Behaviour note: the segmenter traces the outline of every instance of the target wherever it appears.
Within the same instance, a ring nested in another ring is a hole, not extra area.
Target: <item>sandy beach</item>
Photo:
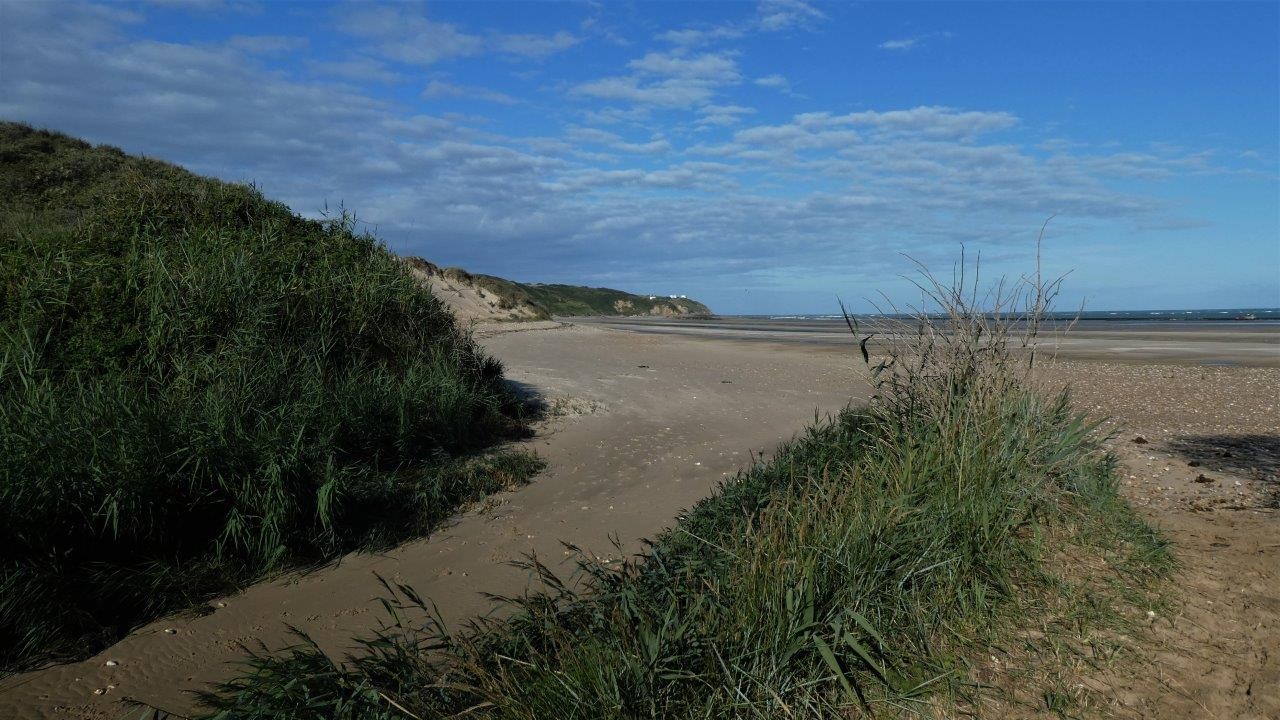
[[[482,592],[517,593],[528,578],[505,563],[531,552],[554,567],[567,556],[562,540],[607,557],[614,536],[628,553],[714,487],[718,481],[798,432],[815,417],[867,396],[868,388],[849,337],[828,325],[806,332],[760,324],[611,320],[480,326],[476,337],[507,366],[508,377],[549,404],[551,415],[530,442],[550,465],[531,485],[482,501],[432,536],[380,554],[356,554],[310,572],[282,577],[212,603],[208,613],[167,618],[143,627],[93,658],[0,680],[0,717],[114,718],[126,711],[121,701],[130,698],[180,713],[192,708],[192,692],[229,676],[244,644],[279,648],[289,642],[288,626],[302,629],[335,654],[349,646],[349,638],[378,626],[377,575],[412,586],[454,624],[491,609]],[[1176,542],[1182,563],[1176,616],[1155,618],[1150,658],[1100,680],[1114,689],[1117,715],[1139,717],[1280,717],[1280,557],[1280,510],[1275,509],[1280,452],[1280,328],[1214,329],[1084,329],[1060,343],[1060,359],[1044,370],[1047,382],[1072,384],[1080,406],[1107,418],[1130,498]]]

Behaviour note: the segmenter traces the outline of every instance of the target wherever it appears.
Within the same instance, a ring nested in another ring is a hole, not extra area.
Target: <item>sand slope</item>
[[[409,257],[402,259],[412,276],[428,288],[451,308],[462,323],[520,320],[533,320],[539,316],[536,309],[526,305],[502,308],[498,297],[469,282],[446,275],[436,266],[419,258]]]

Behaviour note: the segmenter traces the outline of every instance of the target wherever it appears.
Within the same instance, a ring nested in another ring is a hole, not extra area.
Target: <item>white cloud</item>
[[[817,22],[826,18],[825,14],[803,0],[762,0],[757,6],[755,16],[747,20],[697,27],[668,30],[657,35],[655,39],[688,48],[724,40],[738,39],[757,32],[776,32],[793,28],[812,28]]]
[[[565,132],[568,139],[580,143],[601,145],[617,151],[634,154],[664,154],[669,152],[673,149],[671,143],[661,136],[657,136],[647,142],[631,142],[616,134],[600,130],[596,128],[574,127]]]
[[[761,0],[758,11],[758,24],[761,29],[767,31],[778,31],[800,26],[807,26],[819,20],[825,19],[825,14],[815,8],[810,4],[801,0]]]
[[[493,33],[485,36],[468,32],[451,23],[429,19],[417,6],[393,5],[356,5],[346,12],[342,28],[346,32],[372,41],[380,54],[392,59],[411,64],[429,65],[446,59],[475,56],[490,52],[539,61],[577,45],[582,39],[563,29],[550,35]]]
[[[352,7],[346,14],[342,27],[344,31],[373,41],[377,50],[385,56],[406,63],[427,65],[448,58],[478,55],[484,47],[483,38],[461,31],[453,24],[431,20],[422,15],[393,6],[360,5]]]
[[[676,30],[670,30],[659,34],[656,39],[676,45],[689,47],[706,44],[720,40],[737,39],[746,35],[746,31],[743,27],[732,25],[721,25],[704,28],[687,28]]]
[[[1011,113],[1000,111],[962,111],[940,106],[921,106],[910,109],[886,111],[866,111],[837,115],[825,112],[806,113],[795,116],[794,122],[802,127],[813,128],[848,126],[869,127],[882,134],[919,134],[927,137],[964,139],[987,133],[1011,128],[1018,124],[1018,118]]]
[[[696,126],[701,128],[730,126],[738,124],[743,116],[756,113],[755,109],[736,105],[721,105],[709,104],[698,108],[699,119],[695,122]]]
[[[513,105],[519,102],[516,98],[503,93],[481,88],[453,84],[439,80],[431,80],[421,93],[421,97],[425,99],[458,98],[470,98],[507,105]]]
[[[560,31],[552,35],[520,34],[506,34],[497,36],[495,42],[497,48],[502,52],[538,60],[542,60],[552,55],[568,49],[578,44],[581,39],[566,31]]]
[[[623,123],[634,124],[646,121],[652,116],[652,108],[642,105],[626,108],[622,108],[610,106],[584,111],[584,118],[588,123],[610,125]]]
[[[651,52],[628,63],[628,67],[634,71],[632,75],[608,77],[578,85],[572,90],[576,94],[611,100],[621,100],[641,105],[675,108],[687,108],[709,102],[719,86],[738,83],[742,80],[736,62],[730,53],[713,53],[689,54],[683,51],[666,52]]]
[[[904,51],[912,49],[917,46],[921,41],[917,38],[907,38],[909,39],[891,40],[880,43],[879,47],[883,49],[896,50],[900,50]]]
[[[678,52],[651,52],[638,59],[630,61],[627,65],[632,69],[643,73],[684,78],[718,83],[737,82],[740,78],[736,62],[728,53],[709,53],[690,55]]]
[[[787,78],[779,74],[771,74],[755,79],[754,83],[759,86],[786,91],[790,89],[790,83]]]
[[[343,60],[331,61],[310,61],[307,66],[316,74],[320,76],[333,77],[359,82],[376,82],[386,84],[391,84],[402,82],[405,78],[391,69],[384,63],[376,59],[364,57],[351,57]]]
[[[294,52],[307,48],[309,42],[307,38],[303,37],[270,35],[235,35],[227,42],[230,46],[247,52],[267,55]]]
[[[147,0],[148,3],[153,5],[203,10],[221,9],[227,5],[227,0]]]
[[[582,84],[573,89],[573,93],[609,100],[619,100],[641,105],[676,108],[693,106],[710,100],[714,91],[713,87],[701,82],[689,82],[677,79],[673,79],[651,82],[646,82],[636,77],[610,77]]]
[[[915,49],[921,46],[928,40],[935,38],[949,38],[954,35],[950,32],[934,32],[907,38],[886,40],[877,46],[882,49],[894,51],[905,52]]]
[[[715,163],[692,162],[680,164],[657,170],[630,169],[618,170],[607,170],[591,168],[566,172],[561,179],[561,186],[564,190],[574,192],[609,192],[618,188],[644,188],[665,189],[678,188],[714,191],[733,187],[734,183],[724,176],[733,167]],[[652,221],[647,219],[620,217],[615,215],[595,222],[596,227],[607,226],[617,228]]]

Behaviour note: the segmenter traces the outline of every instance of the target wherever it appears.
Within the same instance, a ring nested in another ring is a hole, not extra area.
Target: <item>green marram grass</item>
[[[138,624],[274,571],[424,532],[467,501],[536,472],[537,457],[490,449],[524,431],[519,404],[503,383],[501,365],[478,349],[442,303],[418,285],[374,238],[355,233],[349,217],[318,221],[300,218],[250,187],[199,177],[177,167],[17,124],[0,124],[0,572],[0,667],[11,670],[90,652]]]
[[[1094,701],[1072,681],[1080,667],[1103,667],[1124,658],[1173,561],[1163,540],[1131,510],[1118,493],[1114,459],[1102,450],[1096,425],[1072,409],[1069,393],[1038,387],[1031,374],[1033,337],[1056,286],[1033,280],[1027,293],[984,299],[925,282],[939,309],[897,326],[874,328],[884,354],[863,351],[877,393],[868,404],[819,422],[778,452],[727,481],[632,561],[604,564],[583,553],[574,577],[561,579],[532,558],[527,565],[541,580],[537,590],[504,600],[504,612],[454,631],[437,620],[430,603],[404,586],[387,588],[389,622],[348,658],[334,659],[305,637],[285,653],[257,652],[238,677],[205,697],[210,716],[220,720],[280,718],[418,719],[456,717],[532,720],[538,718],[805,718],[1079,713]],[[987,660],[1004,657],[997,673]]]

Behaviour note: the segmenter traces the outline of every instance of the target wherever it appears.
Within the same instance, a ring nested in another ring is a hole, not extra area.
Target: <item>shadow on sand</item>
[[[1275,484],[1280,473],[1280,435],[1270,434],[1212,434],[1179,436],[1168,441],[1167,446],[1171,451],[1209,470],[1236,473],[1250,478]]]
[[[550,411],[550,404],[540,390],[533,385],[507,378],[503,380],[507,387],[518,399],[530,418],[534,420],[544,419]]]

